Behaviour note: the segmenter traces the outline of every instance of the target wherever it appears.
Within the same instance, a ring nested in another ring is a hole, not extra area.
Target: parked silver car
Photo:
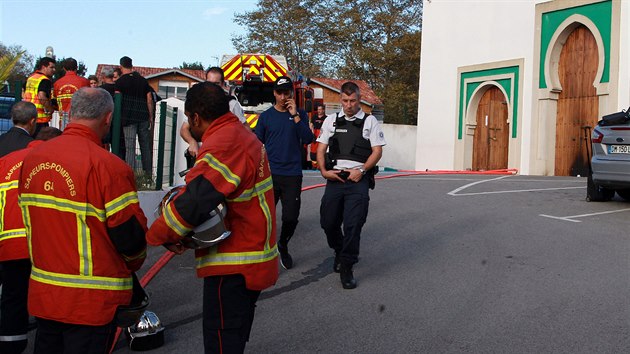
[[[603,117],[592,131],[591,138],[592,155],[590,169],[587,184],[587,201],[606,201],[612,199],[616,193],[625,200],[630,200],[630,112],[622,111]]]

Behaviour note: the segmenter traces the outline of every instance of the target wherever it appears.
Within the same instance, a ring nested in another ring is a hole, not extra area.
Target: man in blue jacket
[[[302,176],[302,154],[301,149],[303,145],[312,142],[313,136],[308,124],[308,117],[305,111],[297,109],[297,105],[293,97],[294,87],[290,77],[280,76],[274,84],[274,90],[275,104],[259,116],[255,131],[258,138],[265,146],[269,160],[273,182],[275,202],[282,201],[282,223],[280,235],[278,242],[281,264],[287,270],[293,267],[293,261],[288,251],[288,243],[294,233],[298,222],[301,200]]]

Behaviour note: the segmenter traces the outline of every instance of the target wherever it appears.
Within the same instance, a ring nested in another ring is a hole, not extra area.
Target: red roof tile
[[[342,80],[326,78],[310,78],[311,82],[324,86],[337,92],[340,92],[342,84],[348,81],[353,82],[358,85],[361,92],[361,96],[362,100],[370,104],[375,105],[379,105],[383,104],[379,97],[377,96],[366,82],[362,80]]]
[[[205,81],[205,70],[176,69],[178,68],[160,68],[148,67],[134,66],[133,69],[139,73],[144,77],[157,75],[163,73],[170,72],[176,70],[184,73],[193,77],[197,78],[202,81]],[[120,66],[119,65],[107,64],[98,64],[95,75],[102,81],[102,71],[107,68],[113,69]]]

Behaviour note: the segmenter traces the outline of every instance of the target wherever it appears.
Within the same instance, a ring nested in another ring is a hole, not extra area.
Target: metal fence
[[[125,97],[117,92],[114,97],[114,107],[110,144],[106,146],[114,153],[127,162],[133,170],[136,177],[136,183],[139,190],[159,190],[174,184],[175,176],[175,149],[178,137],[178,108],[169,106],[166,102],[156,103],[156,111],[160,111],[155,118],[155,124],[150,127],[146,125],[138,125],[135,130],[129,127],[139,122],[123,122],[123,99],[126,107],[131,103],[131,107],[140,107],[139,102],[131,102],[129,97]],[[0,98],[0,134],[3,134],[13,126],[10,116],[10,111],[15,101],[21,99],[21,85],[17,84],[15,90],[18,94],[4,93]],[[63,130],[70,121],[66,112],[54,112],[50,125]],[[140,139],[146,144],[144,150],[140,146]],[[147,156],[142,156],[143,150]],[[123,133],[124,140],[120,138]],[[128,108],[125,113],[129,114]],[[146,100],[143,105],[146,107]],[[139,139],[142,133],[143,138]]]

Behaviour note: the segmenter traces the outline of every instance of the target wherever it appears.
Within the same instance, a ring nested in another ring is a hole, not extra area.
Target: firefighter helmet
[[[129,348],[133,350],[141,351],[154,349],[164,345],[164,328],[156,314],[150,311],[144,311],[139,320],[133,325],[126,328],[124,332],[127,339]]]
[[[231,235],[231,231],[227,230],[224,220],[227,213],[227,207],[224,203],[220,203],[210,212],[206,221],[196,227],[188,234],[182,238],[181,242],[185,247],[195,249],[201,249],[213,246]],[[157,207],[155,211],[156,218],[161,216],[166,208],[184,188],[184,186],[176,186],[167,193]]]

